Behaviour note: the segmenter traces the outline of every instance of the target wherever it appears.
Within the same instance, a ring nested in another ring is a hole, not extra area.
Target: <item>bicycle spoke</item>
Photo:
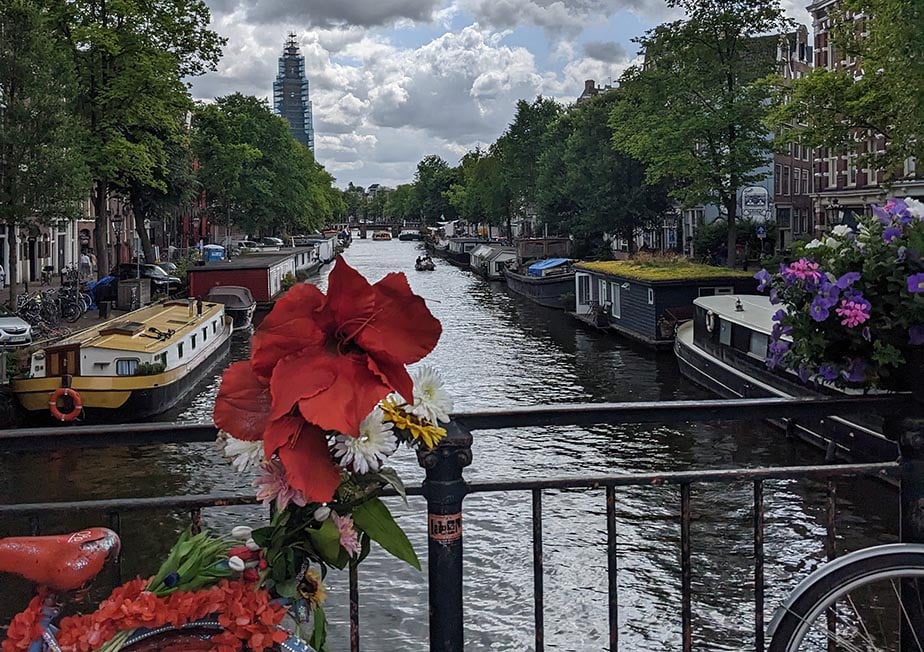
[[[909,626],[908,629],[913,636],[918,650],[921,651],[921,644],[914,626],[903,600],[902,600],[900,588],[896,586],[894,579],[889,583],[891,584],[901,609],[902,614]]]

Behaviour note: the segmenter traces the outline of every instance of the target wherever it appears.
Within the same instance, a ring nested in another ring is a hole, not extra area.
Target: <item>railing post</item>
[[[464,645],[463,633],[462,578],[462,501],[468,491],[461,471],[472,462],[472,436],[466,428],[457,422],[450,422],[447,427],[447,435],[435,450],[418,452],[418,462],[427,472],[422,487],[428,506],[428,547],[430,648],[431,652],[462,652]]]

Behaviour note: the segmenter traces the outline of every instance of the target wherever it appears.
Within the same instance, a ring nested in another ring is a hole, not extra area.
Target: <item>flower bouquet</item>
[[[274,508],[270,525],[253,530],[251,547],[260,550],[260,585],[277,597],[293,600],[297,622],[311,625],[306,637],[310,645],[324,651],[325,630],[323,578],[330,567],[341,569],[364,559],[373,540],[391,554],[420,569],[414,549],[378,495],[388,486],[404,496],[404,487],[397,473],[384,464],[401,443],[414,447],[433,448],[446,433],[439,423],[448,422],[451,403],[435,370],[422,366],[412,378],[404,366],[422,359],[435,347],[442,329],[421,298],[412,293],[403,274],[391,273],[373,286],[340,258],[330,275],[327,296],[311,284],[296,284],[276,305],[254,333],[251,360],[233,364],[225,371],[213,414],[224,452],[240,472],[257,465],[257,497]]]
[[[775,314],[767,363],[771,369],[783,364],[797,373],[803,381],[839,386],[875,387],[893,390],[909,389],[908,372],[911,365],[920,356],[924,342],[924,204],[913,199],[889,200],[885,207],[873,206],[872,215],[859,217],[856,230],[846,225],[835,226],[828,236],[802,245],[799,259],[789,264],[782,264],[777,275],[762,270],[754,277],[760,282],[759,291],[768,290],[771,302],[781,307]]]

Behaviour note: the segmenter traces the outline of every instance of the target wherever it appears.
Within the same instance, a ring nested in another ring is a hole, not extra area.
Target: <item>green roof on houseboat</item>
[[[608,274],[645,282],[663,282],[696,281],[709,279],[753,277],[754,271],[745,271],[694,263],[682,260],[634,260],[581,262],[573,264],[575,269]]]

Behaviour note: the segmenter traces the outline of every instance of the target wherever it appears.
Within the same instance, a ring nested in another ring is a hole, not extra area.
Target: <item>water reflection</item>
[[[674,358],[580,325],[564,315],[535,305],[439,260],[435,272],[414,272],[415,242],[356,240],[345,258],[373,282],[391,271],[403,271],[443,324],[444,335],[427,362],[440,367],[459,410],[547,403],[705,398],[707,394],[680,378]],[[819,456],[760,423],[656,425],[615,424],[586,427],[525,428],[475,433],[474,463],[466,472],[470,480],[549,477],[818,462]],[[65,452],[58,456],[0,455],[0,489],[5,501],[78,499],[111,495],[134,496],[247,490],[250,479],[236,475],[208,444]],[[466,635],[469,649],[529,650],[533,644],[530,494],[475,494],[465,500],[465,581]],[[622,650],[677,650],[680,630],[679,495],[675,487],[636,487],[617,490],[620,626]],[[556,491],[545,494],[546,639],[550,650],[605,650],[607,638],[607,606],[605,500],[602,491]],[[752,624],[751,485],[696,486],[693,491],[694,615],[697,648],[738,651],[750,645]],[[427,577],[375,551],[361,569],[361,616],[365,651],[427,650]],[[773,481],[765,486],[768,607],[822,558],[825,487],[812,484]],[[894,496],[875,483],[853,483],[841,488],[840,548],[847,551],[885,539],[895,530]],[[184,515],[127,515],[124,520],[127,571],[150,572]],[[329,609],[334,628],[332,650],[346,649],[346,578],[332,572]],[[407,507],[397,500],[390,503],[420,553],[426,550],[424,502],[413,498]],[[217,376],[203,383],[195,397],[163,420],[207,420],[217,391]],[[263,517],[261,509],[206,510],[205,523],[218,530]],[[394,463],[409,483],[422,479],[414,457],[405,451]],[[25,601],[21,587],[0,598],[0,620]],[[45,529],[105,521],[105,515],[71,515]],[[244,359],[250,354],[247,338],[235,337],[233,359]],[[0,534],[26,531],[27,523],[0,523]],[[326,269],[317,283],[326,288]]]

